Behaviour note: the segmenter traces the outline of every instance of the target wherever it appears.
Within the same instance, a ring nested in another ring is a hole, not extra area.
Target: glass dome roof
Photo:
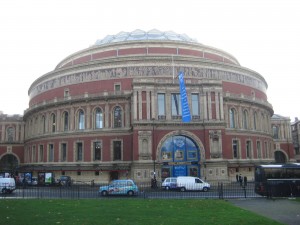
[[[193,39],[189,37],[185,34],[178,34],[172,31],[161,32],[161,31],[154,29],[147,32],[139,29],[136,30],[132,32],[123,32],[123,31],[115,35],[108,35],[104,38],[96,41],[95,45],[102,45],[112,43],[141,40],[167,40],[176,41],[187,42],[198,43],[196,39]]]

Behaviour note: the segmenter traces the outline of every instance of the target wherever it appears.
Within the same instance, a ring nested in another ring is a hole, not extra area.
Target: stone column
[[[125,127],[129,127],[130,125],[130,109],[129,104],[131,103],[127,102],[126,101],[125,108],[125,113],[124,111],[125,115]]]
[[[142,116],[142,93],[141,89],[138,93],[138,113],[139,117],[138,115],[138,120],[142,120],[143,119]]]
[[[220,120],[220,112],[219,97],[219,92],[215,92],[215,102],[216,108],[215,106],[216,114],[216,120]]]
[[[171,110],[171,94],[169,93],[165,93],[165,108],[166,120],[171,120],[172,111]]]
[[[105,128],[108,128],[110,125],[109,121],[110,115],[109,110],[109,106],[108,102],[106,102],[105,107],[104,111],[105,109]]]
[[[57,113],[56,127],[56,131],[58,131],[58,132],[62,130],[60,129],[61,125],[61,110],[59,109],[58,108]]]
[[[149,119],[157,118],[157,113],[156,108],[158,107],[155,107],[155,102],[156,104],[155,97],[156,97],[155,94],[154,89],[151,93],[151,108],[152,112],[151,113],[151,118]]]
[[[1,141],[4,142],[5,140],[5,134],[6,136],[5,131],[5,127],[6,126],[2,125],[2,134]]]
[[[25,125],[23,124],[21,124],[21,130],[20,141],[23,141],[24,139],[24,135]]]
[[[15,138],[16,141],[19,141],[19,131],[20,133],[19,128],[19,124],[16,124]]]
[[[207,103],[208,111],[208,120],[212,119],[212,105],[211,96],[211,92],[209,92],[211,91],[207,92],[207,97],[208,95],[207,99],[208,99]]]
[[[75,118],[73,117],[75,117],[74,112],[74,107],[72,107],[70,111],[70,115],[69,119],[70,125],[70,131],[74,131],[75,130],[74,123]]]
[[[91,129],[92,125],[91,127],[91,107],[92,106],[88,105],[86,107],[86,129]]]
[[[134,91],[133,94],[133,119],[136,120],[137,120],[137,91]]]
[[[208,92],[204,91],[203,96],[203,119],[206,120],[208,119],[207,110],[207,106],[208,108],[207,103],[207,93]]]
[[[224,107],[223,103],[224,105],[223,99],[223,95],[222,90],[219,94],[220,98],[219,99],[220,103],[219,101],[220,118],[222,120],[224,120],[224,108],[222,107]]]
[[[151,101],[150,100],[150,91],[147,90],[146,93],[146,104],[147,118],[145,119],[150,120],[151,118],[150,119],[151,116],[150,107],[151,109],[150,105]]]

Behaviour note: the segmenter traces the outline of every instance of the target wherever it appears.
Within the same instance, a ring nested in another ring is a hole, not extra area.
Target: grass
[[[9,199],[2,199],[0,202],[0,224],[13,225],[33,225],[37,224],[42,225],[55,224],[96,225],[94,224],[112,225],[116,224],[129,225],[171,225],[216,224],[220,225],[233,224],[245,225],[250,224],[280,224],[270,219],[263,217],[251,212],[234,206],[229,202],[222,200],[166,200],[156,199],[152,200],[138,199],[112,199],[98,200],[94,199],[90,200],[50,200],[28,199],[13,200]]]

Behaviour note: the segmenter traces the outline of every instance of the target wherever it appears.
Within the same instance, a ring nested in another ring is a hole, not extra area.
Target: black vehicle
[[[256,166],[255,171],[255,192],[260,195],[264,196],[273,197],[283,197],[300,196],[300,163],[293,163],[289,164],[276,164],[264,165]]]
[[[70,176],[61,176],[59,180],[59,185],[62,186],[71,186],[72,183],[71,178]]]

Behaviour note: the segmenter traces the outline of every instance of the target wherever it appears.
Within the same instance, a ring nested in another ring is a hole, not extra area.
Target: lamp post
[[[155,150],[155,145],[154,140],[155,142],[154,133],[154,122],[155,118],[152,118],[152,152],[153,158],[152,156],[153,160],[153,178],[151,184],[152,188],[156,188],[157,187],[156,174],[156,163],[155,161],[156,159],[155,155],[156,157]]]

